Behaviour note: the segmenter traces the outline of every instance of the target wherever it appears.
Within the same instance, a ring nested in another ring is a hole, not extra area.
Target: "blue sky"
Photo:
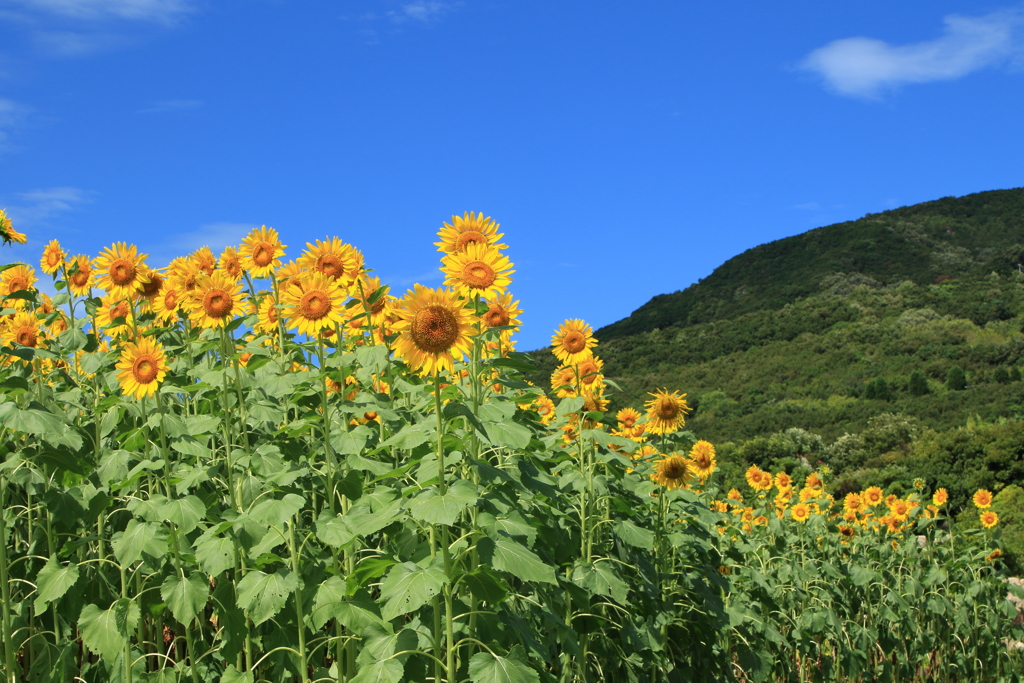
[[[44,243],[54,237],[73,252],[95,254],[114,241],[134,242],[156,267],[207,243],[217,251],[263,223],[279,230],[293,258],[313,239],[337,236],[363,250],[369,265],[400,294],[417,282],[440,286],[435,231],[455,213],[480,210],[500,222],[516,272],[512,290],[525,310],[519,349],[543,347],[564,318],[583,318],[596,328],[624,317],[655,295],[687,287],[730,257],[759,244],[817,227],[935,198],[1024,185],[1024,4],[909,0],[902,2],[561,2],[522,0],[0,0],[0,204],[31,241],[3,256],[37,264]]]

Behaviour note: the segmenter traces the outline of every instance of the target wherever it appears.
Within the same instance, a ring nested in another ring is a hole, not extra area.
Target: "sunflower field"
[[[570,318],[555,332],[551,347],[561,363],[547,391],[524,380],[531,359],[514,348],[522,311],[508,290],[514,272],[493,219],[467,212],[441,227],[438,243],[444,287],[415,286],[400,298],[370,272],[357,248],[336,238],[317,240],[290,262],[275,230],[263,226],[217,256],[206,247],[157,269],[133,246],[118,242],[94,256],[68,254],[52,240],[38,263],[0,266],[0,572],[3,681],[247,682],[288,681],[484,683],[714,681],[1020,681],[1024,676],[1024,628],[1013,599],[1024,593],[1003,574],[999,521],[987,490],[975,493],[981,528],[960,531],[948,519],[945,492],[918,490],[903,499],[874,488],[833,500],[825,471],[747,472],[748,490],[719,491],[715,447],[685,429],[686,395],[666,388],[639,407],[608,412],[608,381],[589,325]],[[27,241],[0,211],[0,235],[7,244]],[[37,270],[53,280],[53,298],[37,289]]]

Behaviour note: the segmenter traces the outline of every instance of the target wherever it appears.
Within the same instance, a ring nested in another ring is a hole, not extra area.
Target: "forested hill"
[[[656,296],[627,317],[594,332],[601,342],[654,330],[732,319],[751,312],[779,309],[802,298],[859,283],[883,285],[908,281],[928,285],[945,276],[958,277],[1008,271],[1024,261],[1024,188],[979,192],[959,198],[949,197],[867,216],[858,220],[830,225],[755,247],[725,262],[706,278],[681,291]]]

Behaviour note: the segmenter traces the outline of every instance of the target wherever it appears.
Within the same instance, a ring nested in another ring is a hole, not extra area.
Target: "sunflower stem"
[[[11,627],[11,601],[10,588],[8,580],[7,533],[5,515],[6,505],[5,498],[7,482],[5,478],[0,475],[0,596],[2,596],[2,624],[4,653],[5,683],[17,683],[16,660]]]

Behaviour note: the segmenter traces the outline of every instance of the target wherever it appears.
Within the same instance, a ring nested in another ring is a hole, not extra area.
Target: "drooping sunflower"
[[[79,254],[69,258],[66,268],[68,287],[73,294],[77,296],[88,296],[94,283],[94,270],[91,259],[86,255]]]
[[[42,336],[40,331],[39,320],[34,312],[24,311],[14,314],[3,330],[3,339],[5,344],[11,344],[16,343],[23,346],[32,347],[37,347]]]
[[[52,275],[58,271],[63,264],[67,253],[60,247],[58,240],[54,239],[45,247],[40,262],[42,271],[48,275]]]
[[[983,527],[987,529],[993,528],[998,524],[999,518],[998,514],[996,512],[989,510],[985,510],[980,515],[980,522]]]
[[[135,245],[128,245],[123,242],[118,242],[104,249],[95,260],[96,276],[97,285],[111,295],[120,299],[134,296],[134,287],[141,267],[147,255],[138,253]]]
[[[383,324],[390,310],[395,304],[396,298],[390,294],[390,286],[381,283],[380,277],[374,276],[369,276],[362,272],[351,292],[354,296],[358,296],[364,315],[362,327],[378,327]]]
[[[714,472],[716,468],[716,452],[714,446],[710,442],[703,440],[699,440],[694,445],[689,452],[690,466],[694,474],[702,481],[707,480]]]
[[[455,358],[460,360],[470,351],[472,329],[470,314],[456,293],[446,289],[432,289],[416,284],[399,303],[396,313],[400,317],[394,324],[394,331],[401,333],[395,343],[395,351],[412,369],[425,375],[443,371],[453,371]]]
[[[128,299],[108,294],[102,298],[101,303],[97,311],[97,322],[107,335],[114,337],[124,336],[132,333],[132,317],[133,313],[131,303]]]
[[[24,245],[27,241],[27,236],[15,230],[12,225],[11,221],[4,210],[0,210],[0,237],[6,243],[13,242]]]
[[[995,548],[985,559],[989,562],[994,562],[1003,556],[1003,551],[999,548]]]
[[[934,492],[932,499],[933,505],[936,507],[941,507],[945,505],[948,501],[948,491],[944,488],[940,488]]]
[[[438,233],[442,241],[434,244],[439,247],[438,251],[450,254],[462,251],[470,244],[475,244],[492,247],[496,249],[506,249],[507,245],[497,243],[504,235],[496,233],[500,226],[491,218],[485,217],[482,213],[468,212],[461,217],[452,215],[452,224],[445,223]]]
[[[798,503],[790,508],[791,515],[794,520],[798,522],[804,523],[810,518],[810,507],[804,503]]]
[[[824,488],[824,483],[820,476],[816,472],[812,472],[812,473],[808,475],[804,483],[805,487],[819,490]]]
[[[233,279],[237,280],[242,277],[243,271],[241,260],[235,247],[227,245],[221,253],[217,261],[217,268],[225,272]]]
[[[154,395],[169,369],[163,347],[151,337],[142,337],[136,342],[126,342],[121,350],[119,362],[115,366],[118,370],[117,376],[122,392],[127,396],[133,396],[137,399]]]
[[[577,364],[592,353],[591,349],[599,343],[592,337],[592,327],[579,319],[569,319],[564,322],[552,338],[553,352],[560,362],[568,365]]]
[[[650,476],[651,480],[669,490],[673,490],[681,488],[687,488],[692,475],[685,457],[678,454],[672,454],[665,457],[655,464],[655,470]]]
[[[281,291],[283,309],[280,313],[289,328],[309,336],[317,336],[323,331],[344,323],[345,319],[345,301],[347,297],[347,291],[340,281],[318,271],[308,271],[300,277],[297,285]]]
[[[362,254],[353,246],[345,243],[337,237],[327,238],[323,241],[316,240],[315,244],[307,243],[307,248],[297,261],[298,266],[304,269],[320,272],[333,280],[340,280],[342,285],[347,287],[354,283],[362,270],[364,263]]]
[[[838,531],[843,543],[848,543],[850,539],[856,536],[856,531],[852,526],[842,525],[838,525]]]
[[[685,414],[690,411],[685,399],[686,394],[680,394],[677,390],[669,393],[667,388],[654,393],[649,393],[653,398],[645,403],[647,414],[649,431],[656,434],[669,434],[682,428],[685,423]]]
[[[150,300],[151,309],[155,315],[158,323],[164,325],[169,325],[177,320],[179,310],[184,299],[183,294],[180,290],[166,283],[154,298]]]
[[[993,498],[991,492],[985,489],[980,489],[975,492],[972,499],[975,506],[979,509],[985,509],[991,506]]]
[[[584,405],[581,409],[582,412],[606,412],[609,401],[605,399],[603,393],[604,388],[602,384],[601,388],[596,386],[595,390],[586,389],[580,394],[584,399]]]
[[[884,492],[880,487],[872,486],[865,490],[862,497],[864,502],[867,507],[873,507],[879,505],[884,500]]]
[[[478,296],[486,297],[503,293],[511,282],[510,274],[515,272],[510,261],[497,250],[486,245],[468,244],[464,250],[452,253],[442,258],[442,271],[446,277],[444,284],[453,288],[467,298]]]
[[[239,250],[239,255],[243,268],[254,277],[261,278],[270,276],[281,263],[280,259],[284,256],[286,246],[281,243],[277,231],[264,225],[260,228],[252,231],[243,240]]]
[[[244,313],[245,304],[241,283],[230,278],[226,273],[215,271],[213,275],[200,275],[193,290],[188,293],[183,305],[191,321],[196,325],[203,328],[224,327],[236,317]]]

